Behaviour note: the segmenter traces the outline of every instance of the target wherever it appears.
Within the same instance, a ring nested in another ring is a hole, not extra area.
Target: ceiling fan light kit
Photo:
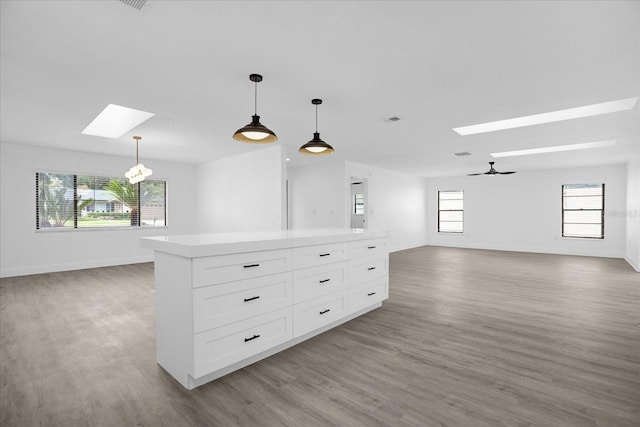
[[[257,115],[257,83],[262,81],[262,76],[258,74],[251,74],[249,77],[251,81],[255,83],[254,100],[254,114],[250,123],[236,131],[233,136],[234,139],[242,142],[253,143],[266,143],[275,142],[277,138],[276,134],[265,126],[260,123],[260,116]]]
[[[506,175],[517,173],[514,171],[500,172],[496,170],[495,170],[494,166],[495,162],[491,161],[492,162],[488,162],[490,166],[490,170],[488,171],[489,172],[468,174],[468,176],[489,175],[487,176]]]

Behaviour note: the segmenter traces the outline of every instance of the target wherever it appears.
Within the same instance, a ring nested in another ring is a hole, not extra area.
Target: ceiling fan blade
[[[496,171],[493,166],[495,162],[489,162],[490,168],[489,172],[468,174],[468,176],[476,176],[485,174],[491,176],[499,174],[511,174],[516,173],[515,171],[501,172]]]

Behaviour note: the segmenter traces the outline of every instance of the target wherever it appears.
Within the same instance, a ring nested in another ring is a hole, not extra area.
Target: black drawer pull
[[[332,279],[323,279],[325,280],[320,280],[319,283],[322,283],[320,284],[328,282]]]
[[[369,267],[368,269],[369,271],[374,270],[377,268],[375,267]]]
[[[328,253],[323,253],[325,254],[319,254],[320,257],[330,256],[332,254]]]
[[[255,297],[248,298],[244,298],[244,302],[247,302],[258,299],[261,297],[259,296],[253,296]]]
[[[372,292],[367,294],[368,296],[372,296],[376,294],[376,292]]]
[[[249,265],[244,265],[244,268],[249,268],[258,267],[261,265],[259,264],[251,264]]]
[[[323,315],[330,311],[330,309],[325,309],[327,310],[320,311],[319,314],[322,315]]]
[[[253,337],[247,338],[244,339],[244,342],[246,342],[254,340],[260,337],[260,335],[254,335]]]
[[[375,246],[368,246],[368,249],[374,249],[377,247]]]

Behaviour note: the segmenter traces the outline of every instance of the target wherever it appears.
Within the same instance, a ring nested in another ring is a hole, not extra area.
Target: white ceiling
[[[451,128],[626,98],[640,96],[640,2],[408,1],[150,1],[139,11],[116,0],[97,1],[1,1],[0,123],[1,141],[117,155],[134,156],[133,135],[142,135],[141,159],[152,168],[154,159],[196,163],[262,148],[232,140],[232,132],[250,122],[253,109],[254,86],[247,75],[260,72],[265,78],[258,86],[258,110],[262,123],[275,131],[294,165],[349,160],[423,176],[461,175],[487,170],[491,152],[616,139],[616,146],[590,150],[496,159],[497,170],[518,170],[623,163],[640,144],[640,104],[632,111],[462,137]],[[80,133],[109,102],[154,113],[154,117],[117,140],[84,135]],[[325,100],[319,108],[319,133],[337,150],[333,156],[307,157],[296,152],[298,147],[313,137],[315,114],[312,97]],[[472,156],[456,159],[451,152],[470,151]],[[384,120],[393,116],[402,118],[395,123]]]

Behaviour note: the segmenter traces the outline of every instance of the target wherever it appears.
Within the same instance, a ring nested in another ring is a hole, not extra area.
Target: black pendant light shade
[[[320,139],[320,136],[318,132],[314,132],[314,138],[299,148],[299,152],[304,154],[315,155],[322,155],[334,153],[334,149],[327,143]]]
[[[256,115],[252,115],[252,122],[234,132],[233,138],[241,142],[256,143],[269,143],[277,140],[275,133],[263,125],[259,122],[260,116]]]
[[[257,115],[257,83],[262,81],[262,76],[258,74],[252,74],[248,77],[255,83],[255,91],[254,114],[250,123],[236,131],[233,136],[234,139],[242,142],[255,143],[268,143],[276,141],[277,137],[275,133],[260,123],[260,116]]]
[[[304,154],[313,155],[324,155],[333,153],[334,151],[333,147],[332,147],[321,139],[320,140],[320,135],[317,131],[317,106],[323,103],[321,99],[312,99],[312,104],[316,106],[316,131],[314,132],[312,140],[311,140],[299,148],[299,152]]]

